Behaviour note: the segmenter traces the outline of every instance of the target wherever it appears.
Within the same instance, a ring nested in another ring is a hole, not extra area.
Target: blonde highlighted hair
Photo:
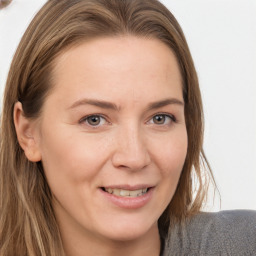
[[[39,117],[45,99],[53,87],[52,80],[52,72],[54,60],[65,50],[88,40],[101,37],[112,37],[126,35],[133,35],[138,37],[158,39],[166,44],[175,53],[183,80],[183,94],[185,105],[185,117],[188,136],[188,147],[186,159],[175,195],[167,208],[159,219],[159,229],[162,236],[166,236],[170,221],[179,221],[199,212],[206,195],[209,179],[204,177],[212,177],[211,171],[202,149],[203,139],[203,115],[201,98],[197,75],[190,52],[181,28],[173,15],[158,0],[49,0],[36,15],[27,29],[18,47],[12,62],[5,89],[1,121],[0,148],[0,256],[14,255],[25,256],[65,256],[51,201],[52,195],[46,180],[41,163],[33,163],[28,161],[18,142],[13,121],[13,105],[18,101],[22,102],[24,114],[27,118],[35,119]],[[193,180],[195,174],[199,185],[196,191],[194,191]]]

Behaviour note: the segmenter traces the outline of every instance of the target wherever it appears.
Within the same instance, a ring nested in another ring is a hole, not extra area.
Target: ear
[[[25,117],[24,113],[23,112],[22,104],[19,102],[15,103],[13,114],[14,122],[14,123],[18,140],[20,145],[29,161],[33,162],[37,162],[41,160],[41,153],[39,149],[39,143],[38,145],[39,140],[36,122]]]

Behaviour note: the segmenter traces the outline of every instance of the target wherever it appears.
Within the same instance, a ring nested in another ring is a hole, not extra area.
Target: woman
[[[34,18],[23,37],[12,62],[5,90],[1,129],[1,186],[0,255],[70,255],[219,255],[251,255],[255,252],[255,212],[230,212],[215,214],[199,213],[206,194],[211,172],[202,149],[203,137],[203,121],[201,97],[194,65],[182,31],[172,14],[157,0],[49,0]]]

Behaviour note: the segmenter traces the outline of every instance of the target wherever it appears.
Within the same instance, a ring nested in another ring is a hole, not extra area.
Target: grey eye
[[[176,118],[172,115],[168,114],[164,114],[160,113],[155,115],[149,120],[148,124],[149,122],[149,124],[162,125],[169,125],[173,122],[176,122]]]
[[[100,116],[95,115],[93,116],[86,117],[88,118],[86,120],[88,124],[92,126],[96,126],[100,125],[103,118]]]
[[[153,117],[153,122],[156,124],[164,124],[166,120],[166,117],[168,116],[164,115],[157,115]]]

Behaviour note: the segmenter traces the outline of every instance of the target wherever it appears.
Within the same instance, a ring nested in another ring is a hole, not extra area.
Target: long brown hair
[[[186,159],[174,197],[165,211],[159,219],[159,230],[165,236],[171,220],[178,221],[197,213],[200,209],[205,198],[208,185],[208,177],[212,177],[209,166],[202,149],[203,139],[203,115],[201,98],[197,75],[187,43],[181,28],[173,15],[158,0],[49,0],[37,14],[27,29],[18,47],[12,62],[5,89],[1,122],[0,181],[0,256],[10,255],[31,256],[61,256],[65,255],[51,202],[51,192],[46,181],[41,163],[33,163],[28,161],[18,142],[13,121],[13,112],[14,104],[18,101],[22,102],[24,114],[27,118],[34,119],[39,117],[45,99],[53,86],[51,73],[54,60],[65,50],[85,41],[100,37],[109,37],[125,35],[133,35],[139,37],[158,39],[165,43],[175,53],[183,80],[183,94],[185,105],[185,116],[188,139],[188,147]],[[194,190],[193,177],[197,179],[199,185]]]

